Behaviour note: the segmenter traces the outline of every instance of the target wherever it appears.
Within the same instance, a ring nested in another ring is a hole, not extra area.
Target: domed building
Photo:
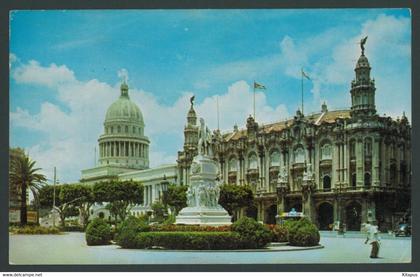
[[[149,140],[144,134],[144,123],[143,116],[138,106],[130,100],[128,92],[128,85],[124,82],[121,86],[121,96],[108,108],[104,124],[104,133],[98,138],[99,146],[99,165],[112,165],[124,168],[137,169],[145,169],[149,168]]]
[[[135,215],[143,214],[149,210],[152,203],[159,200],[169,183],[177,183],[177,164],[172,164],[162,165],[152,169],[149,166],[149,146],[150,142],[148,138],[145,134],[145,124],[142,112],[138,106],[129,98],[129,88],[125,81],[120,85],[120,95],[118,99],[110,105],[106,112],[103,133],[99,137],[98,141],[99,151],[98,166],[91,168],[82,170],[81,182],[89,184],[113,179],[141,181],[144,186],[144,194],[143,205],[132,208],[130,212]],[[104,205],[94,205],[91,212],[93,217],[101,216],[109,217],[109,212]]]

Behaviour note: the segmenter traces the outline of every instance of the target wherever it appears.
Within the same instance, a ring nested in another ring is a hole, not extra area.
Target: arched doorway
[[[361,225],[361,206],[358,202],[354,201],[347,205],[345,212],[346,212],[346,224],[347,230],[352,231],[360,231]]]
[[[331,189],[331,179],[329,175],[325,175],[323,178],[323,187],[324,191],[330,191]]]
[[[322,230],[330,230],[334,220],[334,210],[333,205],[327,202],[324,202],[319,205],[318,210],[318,217],[319,229]]]
[[[246,216],[254,219],[257,220],[258,210],[256,206],[254,205],[251,206],[247,208],[245,214],[246,212]]]
[[[266,209],[266,214],[265,223],[268,224],[275,224],[276,222],[277,209],[277,205],[272,205]]]

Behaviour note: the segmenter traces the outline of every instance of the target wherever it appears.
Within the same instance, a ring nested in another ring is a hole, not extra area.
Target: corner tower
[[[367,37],[362,39],[360,44],[361,44],[362,53],[358,60],[356,65],[355,72],[356,78],[352,81],[350,90],[351,96],[351,117],[362,117],[371,116],[376,114],[375,101],[375,80],[370,78],[370,72],[371,68],[369,62],[367,58],[364,54],[364,44],[366,43]]]
[[[124,168],[141,169],[145,169],[149,168],[149,140],[144,134],[144,128],[145,126],[142,113],[136,104],[130,100],[128,92],[129,88],[125,81],[121,84],[120,91],[120,97],[108,108],[104,124],[104,134],[100,136],[98,140],[99,144],[99,165],[102,166],[110,165]]]

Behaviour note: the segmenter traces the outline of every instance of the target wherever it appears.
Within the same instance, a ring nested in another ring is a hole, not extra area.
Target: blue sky
[[[365,9],[315,10],[176,10],[16,11],[11,13],[10,60],[10,77],[11,145],[24,147],[50,177],[54,164],[58,169],[64,182],[77,181],[80,177],[80,170],[94,165],[94,147],[101,132],[106,108],[118,97],[119,71],[127,70],[131,97],[143,112],[146,122],[145,132],[151,139],[151,164],[156,165],[175,161],[177,151],[181,149],[186,114],[190,95],[195,94],[199,116],[204,117],[210,128],[216,128],[216,94],[219,99],[222,131],[230,131],[235,123],[243,127],[247,116],[252,112],[252,93],[251,84],[255,80],[265,85],[268,90],[257,93],[257,121],[267,123],[293,116],[300,102],[300,68],[304,68],[313,81],[305,81],[305,112],[318,112],[322,102],[326,102],[330,109],[350,107],[349,87],[354,75],[354,65],[360,54],[358,42],[362,36],[369,36],[366,46],[366,54],[369,59],[377,86],[377,109],[381,115],[401,116],[403,110],[411,117],[411,15],[408,9]]]

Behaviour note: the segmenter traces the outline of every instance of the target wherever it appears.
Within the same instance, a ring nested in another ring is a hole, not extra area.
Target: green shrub
[[[272,241],[275,242],[287,242],[288,240],[288,230],[285,226],[276,224],[274,225],[270,225],[266,226],[270,229],[272,236]]]
[[[26,226],[22,227],[13,227],[8,230],[14,234],[26,234],[30,235],[43,234],[60,234],[61,232],[59,228],[53,227],[32,226]]]
[[[237,221],[231,226],[231,230],[238,233],[240,237],[241,241],[241,248],[260,248],[265,246],[271,241],[272,237],[270,230],[264,225],[259,223],[255,220],[247,217],[243,217]]]
[[[236,249],[240,247],[241,241],[239,234],[234,232],[145,232],[137,234],[137,235],[130,245],[121,246],[125,248],[133,248],[142,249],[156,247],[161,247],[167,249],[190,250],[223,250]]]
[[[129,216],[128,218],[123,221],[120,225],[118,225],[115,231],[115,239],[118,245],[119,244],[121,247],[126,248],[130,248],[129,246],[132,244],[136,237],[138,233],[151,231],[150,230],[150,226],[148,226],[146,222],[139,218],[137,218],[133,216]]]
[[[304,218],[297,221],[286,221],[285,226],[288,231],[288,240],[290,245],[297,246],[315,246],[319,244],[320,237],[318,229],[315,224],[311,223],[308,219]]]
[[[110,225],[106,223],[107,222],[100,218],[95,219],[89,223],[86,229],[86,235],[85,233],[87,245],[104,245],[109,244],[111,239],[112,239],[112,234]]]

